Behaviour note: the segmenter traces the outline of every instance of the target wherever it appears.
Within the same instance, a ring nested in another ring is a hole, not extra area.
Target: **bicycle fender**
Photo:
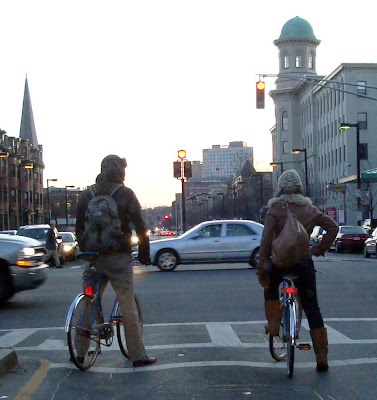
[[[69,324],[70,321],[74,310],[81,299],[86,296],[86,295],[82,293],[78,295],[77,295],[75,299],[73,301],[70,307],[66,318],[65,331],[68,334]]]

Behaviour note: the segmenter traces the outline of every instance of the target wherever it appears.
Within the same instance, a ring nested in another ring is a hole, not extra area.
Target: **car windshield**
[[[63,242],[70,242],[74,241],[73,237],[71,233],[61,233],[60,231],[59,236],[63,237],[62,238]]]
[[[18,231],[18,235],[33,238],[37,240],[46,240],[46,235],[48,231],[48,228],[36,228],[32,229],[21,229]]]
[[[341,227],[340,232],[340,233],[351,234],[366,234],[366,233],[365,229],[360,226],[355,226],[353,227]]]

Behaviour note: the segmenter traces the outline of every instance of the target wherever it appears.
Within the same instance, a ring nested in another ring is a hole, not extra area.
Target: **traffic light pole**
[[[185,232],[186,230],[186,216],[185,199],[185,184],[184,177],[181,178],[182,186],[182,231]]]

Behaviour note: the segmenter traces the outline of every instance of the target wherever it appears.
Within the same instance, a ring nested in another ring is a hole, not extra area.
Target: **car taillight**
[[[345,239],[350,239],[356,236],[354,235],[356,234],[343,234],[338,238]]]

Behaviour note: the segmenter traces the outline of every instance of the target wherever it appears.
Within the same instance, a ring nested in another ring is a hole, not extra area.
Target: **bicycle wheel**
[[[121,316],[120,308],[118,317],[120,318],[118,322],[117,323],[117,327],[116,327],[118,343],[121,351],[123,355],[127,358],[129,358],[129,354],[127,349],[125,331],[125,329]],[[143,318],[141,306],[141,303],[137,295],[135,293],[135,308],[139,319],[141,334],[142,336],[143,330]]]
[[[285,359],[287,355],[287,351],[286,344],[284,340],[283,323],[283,319],[281,320],[279,336],[273,336],[269,335],[269,349],[272,357],[277,361],[281,361]],[[283,308],[282,307],[282,313],[281,311],[282,319],[285,317],[284,316]]]
[[[297,323],[296,318],[295,306],[293,301],[293,303],[289,304],[288,309],[287,332],[286,342],[287,348],[287,368],[288,376],[291,377],[293,376],[294,364],[294,355],[296,330],[295,328]]]
[[[77,303],[72,313],[69,323],[67,333],[68,345],[71,358],[76,367],[82,370],[88,370],[94,363],[98,355],[100,348],[100,340],[99,333],[91,329],[91,324],[100,324],[101,320],[99,311],[96,305],[94,307],[89,296],[84,296]]]

